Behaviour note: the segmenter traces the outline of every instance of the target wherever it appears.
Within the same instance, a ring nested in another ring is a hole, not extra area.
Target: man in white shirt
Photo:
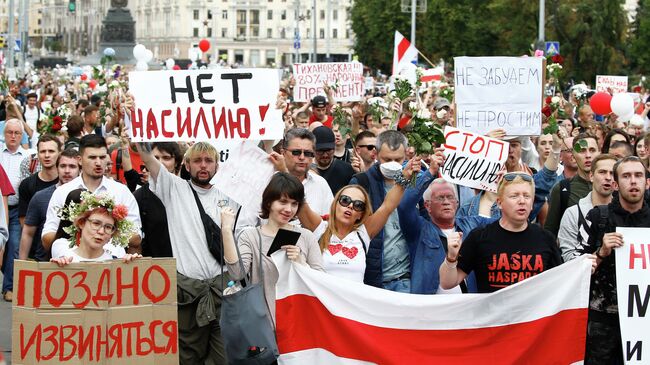
[[[81,157],[81,166],[82,174],[78,177],[56,189],[53,194],[48,206],[46,220],[41,236],[44,247],[50,247],[55,238],[60,222],[57,212],[64,206],[66,198],[70,192],[76,189],[85,189],[97,195],[102,194],[110,195],[116,203],[125,205],[128,209],[128,219],[134,223],[136,231],[140,231],[141,223],[138,206],[134,197],[126,186],[103,176],[108,157],[107,147],[104,138],[94,134],[90,134],[81,139],[79,150]],[[129,240],[129,253],[140,253],[141,236],[137,233]]]
[[[24,130],[23,123],[17,119],[10,119],[6,121],[4,131],[5,144],[2,146],[0,156],[0,163],[4,169],[15,191],[18,192],[20,183],[20,163],[27,154],[20,144]],[[12,301],[13,281],[13,265],[14,259],[18,257],[18,253],[21,233],[21,227],[19,219],[19,196],[16,194],[8,197],[8,204],[9,216],[8,227],[9,237],[6,244],[3,260],[3,284],[2,286],[3,296],[6,301]]]
[[[311,209],[321,215],[329,214],[331,204],[333,200],[333,195],[326,180],[310,170],[315,154],[314,150],[315,140],[314,134],[306,129],[295,128],[288,130],[283,141],[282,152],[287,169],[289,173],[297,178],[303,183],[305,191],[305,198]]]
[[[28,126],[34,131],[31,140],[31,144],[32,148],[35,146],[39,135],[37,131],[37,125],[40,118],[42,112],[39,106],[37,106],[37,93],[31,93],[26,96],[26,104],[23,108],[23,117]]]

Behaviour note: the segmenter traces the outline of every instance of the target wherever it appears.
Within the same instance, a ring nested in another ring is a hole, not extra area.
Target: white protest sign
[[[244,207],[254,207],[259,208],[261,205],[263,192],[274,173],[274,167],[268,158],[268,154],[258,147],[256,143],[249,141],[243,141],[229,148],[229,156],[226,162],[220,165],[216,175],[211,182],[223,193]]]
[[[345,63],[322,63],[294,64],[294,76],[296,83],[294,90],[294,100],[300,102],[310,101],[315,95],[325,95],[323,88],[323,84],[332,85],[336,85],[334,92],[334,97],[336,101],[359,101],[364,95],[364,91],[365,80],[363,76],[363,65],[358,62],[347,62]]]
[[[624,363],[629,364],[647,364],[650,360],[650,352],[648,348],[650,344],[650,315],[648,311],[650,304],[650,238],[650,228],[626,228],[618,227],[616,231],[623,234],[624,246],[615,249],[617,294]]]
[[[148,141],[179,141],[240,140],[251,139],[255,140],[282,139],[284,125],[281,111],[275,108],[279,85],[278,72],[272,69],[210,69],[202,70],[142,71],[129,73],[129,88],[136,102],[136,108],[131,114],[130,128],[133,142]]]
[[[507,135],[539,135],[541,131],[542,113],[541,114],[544,71],[542,57],[455,57],[455,94],[457,127],[465,131],[469,131],[484,135],[488,132],[497,128],[502,128],[506,130]]]
[[[452,127],[446,127],[444,131],[446,141],[444,146],[445,161],[441,171],[442,177],[447,181],[472,188],[476,188],[493,192],[497,191],[497,174],[501,169],[508,157],[509,143]]]
[[[616,93],[627,92],[628,86],[628,77],[626,76],[596,75],[596,92],[608,92],[611,90],[612,93]]]

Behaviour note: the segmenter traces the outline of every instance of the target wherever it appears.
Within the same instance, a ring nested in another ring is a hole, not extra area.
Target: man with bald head
[[[473,274],[459,285],[449,290],[442,289],[439,284],[438,268],[447,255],[447,243],[449,239],[457,239],[463,235],[467,235],[474,229],[492,222],[495,218],[487,218],[476,216],[455,217],[459,202],[455,185],[440,178],[435,179],[428,172],[419,177],[415,188],[407,189],[398,209],[400,221],[400,226],[409,245],[409,250],[412,257],[411,282],[411,292],[419,294],[432,294],[476,292],[476,283]],[[424,198],[424,203],[430,219],[422,217],[414,207],[421,198]]]
[[[592,123],[593,125],[594,119],[594,113],[589,105],[583,105],[578,111],[578,119],[577,117],[579,132],[582,133],[589,132],[589,128]]]

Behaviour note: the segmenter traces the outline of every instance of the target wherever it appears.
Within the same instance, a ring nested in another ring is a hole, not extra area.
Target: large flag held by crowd
[[[364,363],[387,364],[421,363],[458,364],[547,364],[551,363],[566,364],[581,363],[584,358],[591,261],[585,258],[576,260],[494,293],[485,295],[447,295],[437,296],[411,295],[388,291],[333,277],[300,265],[293,264],[281,255],[274,255],[280,274],[276,291],[277,303],[277,338],[283,364],[360,364]]]

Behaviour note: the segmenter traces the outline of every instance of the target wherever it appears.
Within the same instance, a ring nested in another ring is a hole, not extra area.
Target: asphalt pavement
[[[11,335],[12,313],[12,304],[9,302],[5,302],[0,296],[0,350],[2,351],[5,360],[7,364],[11,364]],[[0,271],[0,283],[3,277]]]

